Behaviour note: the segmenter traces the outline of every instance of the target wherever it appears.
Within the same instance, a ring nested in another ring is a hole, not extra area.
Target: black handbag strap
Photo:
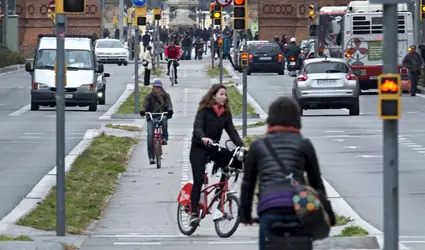
[[[274,159],[275,161],[281,168],[287,176],[292,177],[292,173],[290,173],[284,164],[283,161],[280,160],[272,146],[269,138],[267,137],[265,137],[264,140],[265,145],[271,155]]]

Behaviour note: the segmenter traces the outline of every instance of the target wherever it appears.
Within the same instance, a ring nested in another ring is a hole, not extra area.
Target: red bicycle
[[[168,113],[166,112],[160,113],[156,113],[146,112],[146,113],[154,124],[155,125],[154,132],[153,141],[155,158],[157,167],[158,169],[161,168],[162,145],[162,123],[163,117]],[[161,118],[157,119],[154,119],[154,116],[158,116]]]
[[[239,226],[240,220],[237,209],[239,208],[239,199],[231,189],[238,179],[239,174],[243,172],[243,163],[246,151],[241,146],[232,151],[220,146],[219,144],[214,143],[210,145],[216,147],[218,151],[226,151],[230,156],[230,160],[227,166],[219,169],[224,176],[224,181],[213,184],[208,186],[208,173],[204,173],[204,187],[201,192],[200,202],[199,207],[201,220],[205,218],[207,214],[211,214],[211,209],[217,200],[219,203],[216,212],[220,212],[222,216],[214,219],[215,230],[218,236],[223,238],[227,238],[233,235]],[[185,235],[192,235],[199,225],[189,225],[189,219],[191,212],[190,196],[193,183],[192,181],[183,186],[178,196],[177,219],[180,232]],[[234,219],[235,223],[227,233],[220,228],[220,223],[223,222],[233,221]],[[208,196],[211,192],[216,191],[211,201],[208,204]],[[236,181],[229,187],[229,179],[234,176]],[[229,210],[227,213],[224,208],[226,203],[229,203]],[[187,219],[187,229],[186,229],[182,219]],[[236,208],[236,215],[232,214],[234,208]]]

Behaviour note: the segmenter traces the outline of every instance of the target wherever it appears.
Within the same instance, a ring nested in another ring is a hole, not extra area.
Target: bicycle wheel
[[[190,213],[188,208],[184,207],[179,203],[177,209],[177,217],[178,227],[181,233],[188,236],[192,235],[195,231],[197,229],[198,225],[194,226],[192,226],[189,224],[190,218]],[[188,221],[187,220],[187,225],[188,229],[185,229],[183,223],[183,217],[185,217]]]
[[[161,142],[158,140],[156,140],[155,145],[155,150],[156,164],[158,169],[161,168]]]
[[[227,218],[225,217],[221,220],[216,221],[214,222],[215,226],[215,230],[218,236],[222,238],[227,238],[233,235],[236,231],[240,223],[240,219],[238,215],[239,201],[239,200],[236,195],[232,194],[229,194],[224,204],[224,209],[225,211],[227,206],[231,205],[231,211],[228,213],[232,213],[231,218]],[[227,222],[229,221],[234,221],[235,224],[231,227],[229,231],[225,232],[220,228],[220,223],[223,222]],[[233,212],[236,210],[236,213]]]

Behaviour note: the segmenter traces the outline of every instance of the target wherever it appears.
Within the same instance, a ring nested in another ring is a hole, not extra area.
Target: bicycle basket
[[[225,149],[222,148],[220,151],[216,151],[211,158],[211,160],[215,163],[212,170],[212,174],[215,174],[218,170],[220,168],[230,167],[232,168],[239,169],[243,170],[243,162],[239,161],[233,156],[235,152],[235,150],[231,150]]]

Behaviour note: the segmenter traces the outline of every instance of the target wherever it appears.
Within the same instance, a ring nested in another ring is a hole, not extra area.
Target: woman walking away
[[[193,129],[192,143],[190,153],[190,160],[192,168],[193,184],[191,195],[191,215],[190,224],[194,225],[198,224],[200,220],[199,215],[198,206],[200,198],[200,194],[204,179],[205,167],[208,156],[212,156],[213,149],[209,149],[208,145],[214,142],[218,143],[221,138],[223,130],[225,129],[230,138],[236,146],[243,146],[243,143],[234,126],[227,96],[227,91],[225,86],[220,84],[214,84],[203,98],[199,104],[198,111],[195,118]]]
[[[241,206],[239,212],[242,223],[251,224],[252,201],[258,177],[259,195],[259,200],[257,208],[257,213],[260,217],[259,240],[259,250],[265,250],[266,239],[276,236],[270,229],[272,224],[276,222],[289,223],[293,222],[298,223],[299,219],[294,208],[294,180],[303,186],[307,183],[326,198],[326,191],[321,178],[321,174],[315,150],[310,140],[303,137],[300,132],[301,124],[300,108],[296,101],[287,97],[280,97],[270,105],[267,121],[268,127],[266,136],[253,142],[249,148],[241,190]],[[293,236],[306,237],[309,243],[311,236],[310,231],[300,223],[300,228]],[[331,225],[335,224],[335,217],[330,205],[325,198],[323,204],[328,215]]]
[[[147,49],[144,54],[143,61],[142,65],[145,67],[144,78],[144,85],[146,86],[150,85],[150,78],[152,67],[152,46],[148,45],[150,46],[147,46]]]

